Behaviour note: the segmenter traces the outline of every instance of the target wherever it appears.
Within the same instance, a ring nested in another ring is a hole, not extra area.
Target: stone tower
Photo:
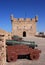
[[[31,18],[14,18],[12,14],[11,16],[11,20],[12,26],[12,35],[17,35],[23,37],[27,37],[34,36],[36,33],[36,22],[38,21],[38,17],[36,15],[35,18],[29,19]]]

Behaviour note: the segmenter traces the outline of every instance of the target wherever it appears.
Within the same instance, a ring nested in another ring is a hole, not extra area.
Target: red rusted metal
[[[33,49],[28,47],[30,46],[22,45],[16,45],[14,46],[7,46],[7,57],[8,61],[16,61],[18,59],[18,55],[23,55],[30,54],[30,57],[32,60],[37,59],[39,58],[41,51],[37,49]]]

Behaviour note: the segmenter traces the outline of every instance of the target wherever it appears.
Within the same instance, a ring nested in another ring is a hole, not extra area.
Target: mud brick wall
[[[5,41],[5,37],[0,37],[0,65],[6,65],[6,48]]]

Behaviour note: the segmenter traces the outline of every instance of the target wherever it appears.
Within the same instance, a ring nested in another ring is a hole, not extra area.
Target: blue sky
[[[12,26],[11,27],[10,15],[13,14],[14,16],[14,17],[18,18],[22,17],[25,18],[29,18],[27,17],[32,18],[34,18],[36,14],[38,16],[37,29],[38,32],[45,32],[45,0],[0,0],[0,28],[6,30],[6,31],[11,32]]]

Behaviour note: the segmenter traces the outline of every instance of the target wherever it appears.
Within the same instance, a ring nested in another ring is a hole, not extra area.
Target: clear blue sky
[[[14,17],[18,18],[22,17],[25,18],[29,18],[27,17],[32,18],[36,16],[34,15],[38,15],[37,29],[38,32],[42,32],[40,31],[45,32],[45,0],[0,0],[0,28],[5,30],[9,32],[11,31],[11,26],[10,15],[13,14],[14,16]]]

